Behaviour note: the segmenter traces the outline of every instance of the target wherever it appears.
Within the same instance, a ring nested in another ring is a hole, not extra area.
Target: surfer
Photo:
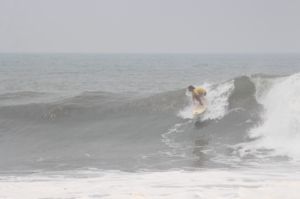
[[[188,88],[188,89],[192,94],[193,102],[198,101],[200,105],[204,106],[203,105],[203,103],[201,98],[202,98],[207,95],[205,94],[207,93],[205,89],[201,87],[195,87],[191,85]]]

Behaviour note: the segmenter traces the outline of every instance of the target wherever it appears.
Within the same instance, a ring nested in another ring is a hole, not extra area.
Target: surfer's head
[[[191,93],[195,88],[195,87],[191,85],[189,87],[188,85],[188,89]]]

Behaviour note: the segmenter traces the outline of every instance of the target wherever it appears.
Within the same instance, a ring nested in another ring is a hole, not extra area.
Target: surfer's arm
[[[195,99],[201,104],[199,105],[203,105],[201,98],[199,95],[196,95],[192,98]]]

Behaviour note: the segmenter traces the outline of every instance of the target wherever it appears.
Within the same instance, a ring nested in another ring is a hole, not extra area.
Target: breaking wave
[[[262,116],[262,122],[249,131],[249,137],[255,139],[253,142],[244,144],[245,146],[242,151],[243,155],[253,154],[261,154],[261,150],[271,150],[268,155],[284,156],[296,160],[300,159],[299,144],[300,140],[300,73],[286,77],[278,78],[265,83],[268,88],[263,95],[259,95],[258,98],[264,109]]]
[[[290,76],[280,77],[260,75],[242,76],[220,83],[206,83],[202,85],[208,90],[207,99],[209,103],[208,109],[200,120],[193,119],[191,113],[191,97],[187,95],[185,89],[166,92],[147,97],[131,96],[127,94],[116,94],[105,92],[85,92],[80,95],[51,102],[38,103],[34,102],[11,105],[0,103],[0,132],[1,140],[0,149],[0,169],[19,169],[38,168],[61,169],[89,167],[116,169],[165,169],[177,167],[201,167],[234,164],[243,164],[248,161],[256,160],[266,156],[285,156],[291,159],[300,159],[299,148],[297,144],[300,140],[300,74],[295,74]],[[0,96],[0,101],[9,99],[44,95],[40,93],[24,93],[4,94]]]

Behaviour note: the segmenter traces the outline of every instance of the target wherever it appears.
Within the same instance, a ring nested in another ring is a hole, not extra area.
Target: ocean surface
[[[40,199],[155,198],[247,199],[259,198],[264,199],[300,199],[300,54],[0,54],[0,198],[23,199]],[[201,86],[207,89],[208,109],[200,118],[193,118],[191,97],[185,88],[190,85]]]

